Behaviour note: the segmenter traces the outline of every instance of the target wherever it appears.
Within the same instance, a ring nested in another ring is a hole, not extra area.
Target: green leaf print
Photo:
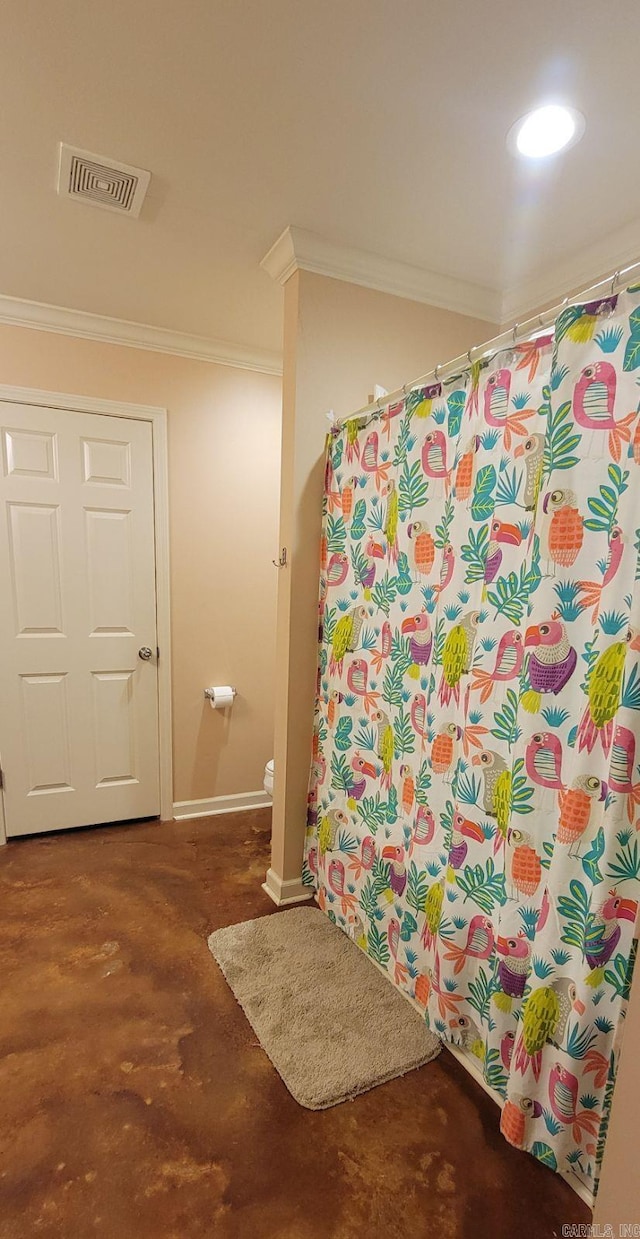
[[[637,369],[640,364],[640,308],[636,308],[630,315],[629,320],[630,335],[625,348],[623,367],[624,371],[629,372]]]
[[[503,614],[515,624],[521,624],[528,601],[530,590],[529,573],[526,565],[522,563],[519,575],[514,571],[510,572],[507,577],[499,577],[495,584],[495,589],[487,592],[487,599],[496,610],[496,614]]]
[[[332,788],[348,792],[352,784],[352,777],[344,755],[340,755],[333,753],[331,760],[331,772],[332,776],[331,783]]]
[[[392,638],[391,655],[391,659],[393,663],[399,667],[402,674],[406,674],[413,662],[410,651],[410,641],[408,637],[397,634]]]
[[[429,887],[429,882],[425,874],[420,872],[414,860],[410,862],[406,892],[406,901],[408,905],[416,914],[424,911],[425,902]]]
[[[386,805],[381,799],[380,795],[376,793],[375,797],[365,797],[357,804],[357,810],[364,824],[373,836],[376,834],[378,827],[386,822]]]
[[[505,1097],[507,1089],[507,1076],[501,1061],[499,1050],[495,1047],[489,1047],[487,1050],[484,1063],[484,1076],[489,1086]]]
[[[377,748],[377,728],[372,724],[362,722],[352,742],[359,749],[366,749],[374,753]]]
[[[353,571],[355,579],[357,584],[362,587],[364,579],[368,569],[368,563],[366,558],[361,549],[356,546],[352,546],[350,552]]]
[[[581,1030],[577,1022],[568,1024],[566,1034],[566,1049],[571,1058],[578,1060],[585,1057],[597,1037],[588,1027]]]
[[[640,366],[640,331],[637,335],[631,336],[627,342],[625,349],[623,368],[626,371],[632,371]]]
[[[435,527],[435,535],[434,539],[435,545],[438,549],[444,549],[447,545],[449,541],[449,532],[454,515],[454,503],[452,497],[450,496],[445,502],[442,519]]]
[[[510,471],[505,467],[500,470],[495,502],[497,506],[517,504],[522,483],[523,475],[517,471],[515,467]]]
[[[403,597],[410,593],[414,587],[409,561],[407,556],[403,551],[399,554],[397,566],[398,574],[396,578],[396,585],[398,594]]]
[[[346,544],[346,532],[343,519],[340,515],[339,517],[328,516],[327,521],[327,545],[330,552],[344,552]]]
[[[378,895],[389,889],[390,869],[390,864],[379,856],[376,856],[372,869],[372,874]]]
[[[394,722],[395,754],[396,760],[415,751],[415,735],[409,714],[405,714],[402,705]]]
[[[416,780],[415,788],[416,802],[428,807],[428,793],[431,786],[432,779],[429,761],[425,758],[421,763]]]
[[[303,861],[302,872],[302,883],[304,886],[315,887],[315,877],[310,868],[306,857]]]
[[[394,578],[390,578],[388,571],[380,583],[375,584],[372,590],[371,596],[374,603],[387,617],[389,616],[390,608],[397,595],[397,586]]]
[[[386,936],[377,926],[375,922],[371,922],[367,936],[367,950],[372,959],[382,967],[386,967],[389,961],[390,954]]]
[[[480,907],[483,912],[490,914],[497,905],[502,905],[505,900],[505,887],[504,874],[496,871],[493,859],[489,858],[484,868],[479,862],[476,866],[466,866],[462,872],[457,874],[457,885],[464,895],[464,903],[469,898]]]
[[[398,468],[405,464],[407,453],[413,441],[410,434],[410,430],[411,412],[403,418],[400,428],[393,458],[393,464],[394,468]]]
[[[589,915],[589,900],[584,884],[576,879],[572,879],[569,884],[570,895],[559,895],[557,903],[557,910],[559,915],[566,923],[560,939],[571,946],[578,947],[584,955],[585,934]]]
[[[494,508],[493,493],[496,482],[496,472],[493,465],[486,465],[479,469],[476,479],[471,507],[471,516],[474,521],[484,521],[491,517]]]
[[[385,702],[391,706],[400,707],[403,700],[402,694],[403,684],[403,668],[400,662],[389,664],[385,673],[382,694]]]
[[[358,851],[358,842],[356,838],[347,831],[341,829],[338,833],[336,841],[336,851],[351,855]]]
[[[462,389],[458,389],[451,393],[447,398],[448,417],[447,422],[447,434],[450,440],[455,440],[459,433],[466,401],[466,392]]]
[[[584,521],[584,528],[593,531],[605,531],[610,534],[617,521],[618,506],[621,495],[626,491],[628,485],[629,471],[623,472],[617,464],[611,463],[608,467],[608,474],[611,485],[601,484],[599,488],[599,496],[592,496],[588,498],[587,505],[592,515]]]
[[[531,1148],[532,1155],[555,1172],[557,1169],[557,1159],[551,1147],[546,1142],[536,1141]]]
[[[446,624],[444,615],[440,614],[436,620],[434,635],[434,639],[432,659],[433,666],[438,666],[442,664],[442,657],[444,645],[446,637]]]
[[[535,807],[529,803],[534,793],[534,788],[528,784],[526,777],[523,772],[524,768],[524,759],[518,758],[514,763],[513,767],[511,797],[511,805],[512,811],[521,815],[531,813]]]
[[[612,986],[617,996],[621,998],[623,1002],[628,1001],[630,992],[631,972],[630,961],[620,953],[611,962],[611,966],[605,970],[604,977],[605,982]]]
[[[428,495],[428,485],[423,473],[419,460],[410,465],[406,460],[403,466],[399,482],[399,512],[411,514],[415,508],[423,506],[427,503]]]
[[[626,709],[640,710],[640,674],[638,670],[638,664],[634,664],[628,676],[624,674],[622,684],[621,705]]]
[[[549,870],[554,851],[554,843],[550,840],[543,840],[540,859],[541,859],[541,866],[545,869]]]
[[[548,479],[554,470],[564,470],[572,468],[579,463],[579,458],[575,454],[575,450],[581,442],[581,435],[576,431],[575,424],[571,415],[571,401],[561,404],[557,410],[550,409],[548,414],[543,457],[543,479]]]
[[[603,881],[603,876],[598,863],[604,852],[605,848],[605,838],[604,829],[600,827],[591,844],[590,848],[581,859],[583,870],[594,886],[597,885]]]
[[[489,1008],[491,989],[490,979],[486,971],[481,966],[475,979],[469,981],[468,989],[469,995],[469,1004],[475,1009],[479,1016],[482,1022],[486,1022],[489,1014]]]
[[[491,729],[491,733],[496,739],[504,741],[510,749],[521,736],[521,728],[517,725],[518,715],[518,694],[512,689],[508,689],[506,699],[502,709],[496,711],[494,715],[494,722],[495,726]]]
[[[640,852],[638,838],[625,839],[625,835],[622,831],[617,839],[623,844],[616,853],[615,858],[607,869],[607,877],[617,882],[627,880],[636,881],[640,876]]]
[[[405,913],[402,921],[400,937],[402,941],[406,942],[410,941],[413,936],[417,931],[417,920],[409,913]]]
[[[335,747],[342,752],[346,752],[349,748],[351,743],[351,734],[353,723],[352,717],[344,716],[339,721],[336,730],[334,740]]]
[[[452,800],[447,800],[444,807],[439,816],[440,826],[444,834],[444,846],[447,852],[451,849],[453,822],[455,811],[454,805]]]
[[[366,510],[366,503],[364,499],[358,499],[354,506],[349,533],[352,540],[357,541],[361,539],[365,533],[365,525],[364,521]]]
[[[470,584],[484,578],[485,568],[489,539],[488,525],[484,524],[477,532],[470,526],[469,531],[469,541],[461,546],[461,560],[469,565],[465,573],[465,583]]]
[[[456,773],[454,792],[460,802],[467,805],[478,805],[481,792],[481,782],[480,777],[471,772],[465,771],[458,769]]]
[[[360,895],[360,905],[365,915],[370,922],[383,919],[384,913],[378,902],[381,891],[378,887],[375,879],[370,875],[367,879]]]
[[[531,557],[528,574],[528,581],[529,595],[534,594],[541,582],[542,578],[542,574],[540,564],[540,541],[538,535],[534,533]]]
[[[323,642],[329,643],[332,641],[334,632],[338,617],[336,608],[325,608],[322,621]]]

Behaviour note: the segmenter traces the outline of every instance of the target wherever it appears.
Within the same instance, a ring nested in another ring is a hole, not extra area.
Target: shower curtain
[[[447,383],[410,391],[404,400],[334,429],[328,438],[321,561],[319,668],[304,880],[316,888],[320,907],[421,1007],[431,1030],[467,1049],[504,1102],[500,1127],[507,1140],[595,1191],[612,1094],[619,1040],[632,973],[640,870],[639,825],[640,631],[637,579],[640,574],[640,284],[623,294],[564,308],[552,334],[508,348]]]

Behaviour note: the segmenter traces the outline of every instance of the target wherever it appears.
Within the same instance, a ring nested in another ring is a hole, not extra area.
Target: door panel
[[[130,670],[93,673],[94,707],[94,745],[96,784],[100,787],[117,783],[137,783],[135,740],[132,703],[134,688],[134,674]]]
[[[130,453],[130,446],[129,442],[99,440],[84,438],[82,442],[83,453],[84,481],[98,485],[129,487],[131,478]]]
[[[132,635],[133,617],[133,580],[131,512],[127,510],[85,509],[87,562],[86,569],[88,579],[90,622],[91,635],[110,633],[124,633]]]
[[[28,796],[41,795],[48,792],[73,791],[71,783],[71,752],[67,695],[67,674],[20,675],[22,693],[22,712],[21,723],[24,734],[28,765],[27,778]]]
[[[0,478],[0,578],[7,584],[0,594],[0,756],[4,777],[5,816],[9,836],[159,814],[157,661],[140,661],[137,650],[144,645],[156,648],[152,433],[149,422],[0,403],[2,474]]]
[[[56,475],[55,437],[52,433],[6,428],[4,432],[6,471],[8,475],[55,479]]]
[[[59,542],[59,506],[7,503],[10,571],[17,636],[53,634],[62,635],[62,609]]]

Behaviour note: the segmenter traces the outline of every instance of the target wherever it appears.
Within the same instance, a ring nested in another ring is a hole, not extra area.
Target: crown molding
[[[497,324],[500,320],[500,295],[497,290],[457,279],[349,246],[336,244],[316,234],[294,226],[287,227],[262,260],[261,267],[275,280],[283,284],[298,270],[303,270],[485,320]]]
[[[501,324],[506,325],[533,312],[547,308],[567,296],[577,295],[583,290],[587,291],[598,280],[637,261],[640,257],[640,220],[636,220],[565,259],[505,291],[502,301]]]
[[[282,358],[278,352],[174,331],[167,329],[47,304],[0,295],[0,323],[31,328],[98,342],[125,346],[210,362],[216,364],[276,375],[282,375]]]

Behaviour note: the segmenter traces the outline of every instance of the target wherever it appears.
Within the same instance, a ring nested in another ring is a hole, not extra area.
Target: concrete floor
[[[559,1177],[507,1144],[498,1132],[498,1109],[446,1051],[427,1067],[326,1112],[309,1112],[295,1104],[267,1059],[210,955],[205,940],[212,928],[276,911],[260,887],[268,862],[269,812],[264,810],[197,821],[102,828],[11,843],[0,855],[0,973],[2,977],[0,1040],[0,1239],[197,1239],[484,1239],[551,1239],[565,1223],[588,1222],[590,1212]]]

